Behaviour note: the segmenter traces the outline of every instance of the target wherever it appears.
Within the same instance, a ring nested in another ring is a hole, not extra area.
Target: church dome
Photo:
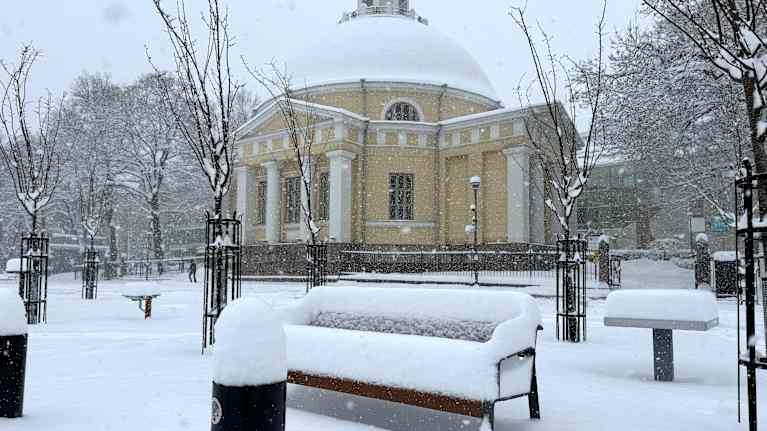
[[[295,89],[322,85],[357,82],[363,79],[370,82],[387,82],[443,85],[481,95],[497,101],[493,87],[482,69],[471,54],[453,40],[427,25],[424,19],[414,16],[410,14],[378,14],[346,16],[336,27],[324,34],[311,34],[314,38],[306,43],[301,53],[285,63]]]

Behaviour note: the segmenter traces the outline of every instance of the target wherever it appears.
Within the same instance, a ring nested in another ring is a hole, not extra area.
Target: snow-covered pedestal
[[[13,418],[21,417],[23,413],[23,406],[27,344],[27,323],[24,305],[14,288],[0,288],[0,417]]]
[[[653,330],[654,364],[654,378],[659,381],[672,381],[674,377],[673,352],[673,330],[707,331],[718,325],[718,312],[715,297],[710,291],[704,290],[660,289],[639,289],[617,291],[610,294],[607,299],[607,309],[604,320],[605,326],[611,326],[641,328],[649,328]]]
[[[217,340],[214,350],[213,391],[211,423],[211,431],[257,430],[262,431],[284,431],[287,371],[286,339],[282,323],[263,302],[257,299],[242,299],[229,304],[217,322]]]

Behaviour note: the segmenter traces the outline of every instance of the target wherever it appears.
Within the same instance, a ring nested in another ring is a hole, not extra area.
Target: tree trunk
[[[150,204],[151,210],[151,225],[153,244],[153,248],[154,258],[158,260],[157,268],[159,275],[163,273],[162,259],[164,259],[164,252],[162,244],[162,236],[160,216],[160,205],[158,196],[154,195],[151,200]]]
[[[112,223],[114,213],[114,209],[110,202],[104,213],[104,222],[108,228],[109,242],[109,250],[107,262],[104,266],[104,273],[105,279],[112,279],[116,277],[116,264],[118,257],[117,245],[116,230]]]
[[[749,114],[749,121],[751,136],[751,144],[754,161],[755,169],[757,173],[762,173],[767,172],[767,154],[765,154],[764,145],[765,140],[764,136],[759,137],[758,130],[758,123],[761,119],[763,108],[754,109],[754,92],[756,83],[753,78],[747,77],[743,83],[743,88],[747,107]],[[767,181],[758,181],[758,194],[759,214],[761,218],[767,216]]]
[[[37,219],[38,217],[37,212],[33,212],[31,215],[31,229],[30,233],[34,235],[37,231]]]

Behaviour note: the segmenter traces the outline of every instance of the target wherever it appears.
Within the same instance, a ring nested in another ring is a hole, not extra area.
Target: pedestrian
[[[196,273],[197,269],[195,261],[191,261],[189,268],[189,272],[188,277],[189,277],[189,281],[195,283],[197,282],[196,277]]]

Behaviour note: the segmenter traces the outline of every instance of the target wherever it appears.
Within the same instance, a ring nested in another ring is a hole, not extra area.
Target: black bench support
[[[664,381],[668,382],[673,381],[674,377],[673,348],[673,338],[671,329],[653,329],[653,344],[654,366],[654,380],[659,381]]]

